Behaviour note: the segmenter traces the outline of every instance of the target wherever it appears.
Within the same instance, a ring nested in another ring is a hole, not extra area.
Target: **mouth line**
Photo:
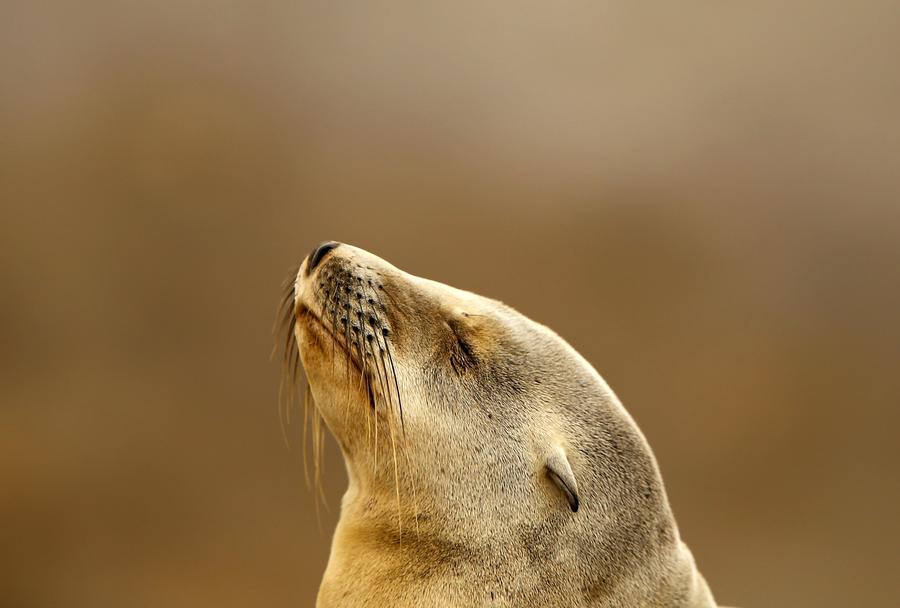
[[[351,261],[340,262],[339,258],[330,258],[310,275],[301,279],[295,272],[285,286],[286,292],[282,306],[285,323],[293,323],[294,348],[298,350],[302,362],[304,347],[318,351],[308,362],[316,361],[317,372],[323,382],[341,384],[356,384],[371,409],[377,412],[382,409],[389,413],[397,409],[401,428],[403,424],[403,407],[391,343],[393,331],[388,308],[382,298],[388,296],[378,271]],[[327,364],[329,340],[331,344],[331,375],[321,366]],[[335,362],[335,358],[342,359],[347,374]],[[384,408],[376,406],[383,402]]]
[[[320,332],[326,335],[337,348],[341,350],[358,372],[362,373],[361,367],[354,354],[352,349],[345,343],[346,337],[342,335],[338,335],[314,312],[306,305],[301,303],[298,308],[296,318],[298,322],[303,321],[315,327]]]

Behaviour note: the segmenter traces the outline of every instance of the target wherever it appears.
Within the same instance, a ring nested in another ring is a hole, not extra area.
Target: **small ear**
[[[577,512],[580,504],[576,481],[568,459],[564,451],[561,447],[556,447],[548,456],[545,465],[547,476],[559,489],[565,496],[568,502],[572,512]]]

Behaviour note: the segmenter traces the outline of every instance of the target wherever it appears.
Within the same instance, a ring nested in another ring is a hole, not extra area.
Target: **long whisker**
[[[356,331],[357,337],[355,345],[359,354],[361,374],[365,372],[361,371],[367,367],[365,345],[364,339],[365,327],[364,319],[362,313],[361,305],[357,304],[359,310],[358,314],[359,320],[359,329]]]
[[[418,516],[419,512],[417,496],[417,489],[411,461],[404,427],[401,432],[403,433],[402,450],[405,457],[413,494],[414,522],[415,520],[417,539],[419,536],[419,520]],[[391,361],[393,376],[395,384],[399,410],[401,413],[401,426],[402,424],[402,408],[400,400],[399,386],[397,382],[396,372],[393,369],[393,362]],[[390,356],[388,341],[385,336],[384,343],[386,351],[382,355],[382,365],[386,367],[384,356],[385,353]],[[397,479],[398,501],[398,510],[399,508],[399,482]],[[394,455],[396,469],[396,449]],[[392,445],[393,443],[393,434],[392,436]]]
[[[377,342],[373,345],[367,337],[365,342],[360,342],[364,345],[367,341],[374,365],[374,368],[366,361],[366,368],[373,372],[373,376],[376,377],[381,390],[382,401],[386,407],[387,416],[390,421],[392,407],[392,403],[384,402],[388,394],[386,391],[387,386],[386,379],[378,365],[378,359],[376,351]],[[373,470],[377,473],[378,447],[378,416],[377,403],[370,382],[369,385],[369,396],[374,407],[374,445]],[[365,329],[365,316],[362,310],[362,304],[358,301],[358,310],[360,326],[360,339]],[[361,359],[366,360],[366,354],[361,354]],[[359,282],[362,289],[364,289],[361,279]]]
[[[315,411],[311,412],[308,407],[311,396],[311,387],[307,384],[306,394],[304,399],[303,422],[302,445],[304,476],[307,490],[312,490],[312,485],[310,481],[308,462],[307,438],[308,434],[308,422],[310,415],[315,416]]]
[[[352,342],[350,337],[352,321],[350,317],[350,313],[349,294],[347,300],[343,305],[344,313],[341,321],[344,325],[345,365],[345,384],[346,388],[344,405],[345,409],[345,419],[351,406],[350,403],[351,394],[350,371],[352,360]],[[349,288],[345,287],[345,291]]]
[[[388,400],[391,404],[388,409],[387,419],[388,419],[394,469],[395,488],[397,503],[399,541],[402,547],[402,509],[400,493],[399,472],[396,445],[394,434],[393,409],[390,386],[389,383],[385,382]],[[384,369],[384,360],[383,351],[381,351],[380,361]],[[384,375],[386,379],[386,369]]]
[[[289,366],[289,372],[291,380],[291,391],[292,397],[290,403],[285,412],[287,425],[290,426],[291,422],[291,410],[292,410],[297,388],[296,384],[299,377],[299,371],[300,363],[299,350],[296,346],[296,337],[292,338],[291,351]]]
[[[409,453],[409,448],[408,444],[404,439],[403,446],[403,452],[406,459],[408,475],[411,485],[413,496],[414,522],[415,522],[417,539],[419,538],[419,508],[417,496],[417,488],[415,474]]]
[[[294,292],[293,287],[291,284],[276,308],[276,316],[272,328],[272,335],[278,337],[284,329],[286,323],[290,320],[286,318],[290,313],[289,305],[293,305]],[[270,354],[270,361],[273,360],[279,349],[277,339],[273,344],[273,348]],[[285,284],[283,284],[281,289],[286,289]]]
[[[371,312],[370,319],[373,323],[372,332],[370,343],[374,342],[372,349],[382,388],[383,398],[387,400],[387,414],[391,444],[397,507],[399,541],[402,546],[402,504],[400,492],[399,469],[393,419],[393,392],[390,385],[385,358],[387,350],[387,331],[374,307],[374,298],[366,298]],[[399,387],[396,383],[398,410],[401,414],[402,422],[402,408],[399,396]],[[378,339],[378,331],[374,324],[381,328],[381,340]],[[416,526],[418,535],[418,520],[416,512]],[[379,352],[375,355],[376,346]]]
[[[371,345],[374,340],[374,345],[372,349],[373,358],[376,358],[376,368],[377,366],[377,360],[375,350],[376,345],[379,350],[383,352],[382,344],[378,339],[378,327],[382,327],[382,337],[384,336],[383,331],[383,324],[374,306],[374,299],[367,297],[367,303],[370,314],[370,324],[372,331],[371,337],[367,337],[367,340]],[[390,383],[387,379],[386,369],[385,368],[384,383],[388,388]],[[391,400],[389,411],[393,411],[393,400]],[[362,307],[360,303],[360,315],[363,316]],[[364,325],[364,319],[361,319],[361,325]],[[364,290],[368,291],[367,287],[363,286]],[[382,372],[379,368],[379,374]]]
[[[378,447],[378,423],[377,400],[374,395],[374,391],[370,385],[370,388],[372,399],[375,404],[374,421],[374,435],[373,464],[373,471],[377,476],[378,462],[378,456],[379,452]]]
[[[322,478],[324,467],[324,422],[320,414],[316,413],[313,419],[314,468],[314,477],[317,499],[321,499],[323,505],[328,511],[328,506],[323,487]]]
[[[372,314],[381,330],[381,338],[383,342],[384,352],[387,356],[391,367],[391,374],[396,392],[398,409],[401,423],[403,442],[403,453],[405,458],[413,495],[414,518],[417,538],[419,537],[419,509],[417,495],[417,486],[408,447],[406,443],[406,431],[403,413],[402,400],[397,371],[390,348],[390,331],[384,324],[374,305],[377,296],[369,283],[369,287],[372,292],[372,297],[368,300]],[[395,302],[391,294],[382,288],[382,293],[393,302]],[[384,360],[382,355],[382,364]]]
[[[274,336],[284,331],[282,370],[278,393],[278,410],[279,422],[283,439],[287,448],[290,449],[290,441],[287,433],[286,422],[290,425],[290,411],[294,398],[294,393],[298,371],[293,357],[298,356],[298,351],[296,347],[296,338],[293,331],[296,321],[296,312],[294,306],[295,285],[294,280],[298,268],[293,268],[290,275],[282,283],[282,289],[284,293],[278,306],[272,330]],[[278,349],[278,341],[276,340],[270,358],[273,358]]]
[[[385,414],[389,421],[391,420],[393,407],[392,403],[389,399],[390,396],[387,390],[387,384],[385,381],[383,373],[378,364],[378,354],[373,346],[372,350],[374,365],[382,399],[382,403],[384,407]]]
[[[364,388],[368,389],[368,382],[365,369],[366,368],[365,364],[360,366],[360,378],[357,387],[357,391],[362,394]],[[367,446],[369,442],[371,429],[370,426],[370,414],[368,404],[367,402],[364,408],[365,412],[366,422]],[[360,356],[361,361],[365,361],[365,352],[361,351]]]
[[[392,453],[392,457],[395,486],[395,490],[397,501],[399,542],[402,544],[402,505],[400,495],[399,473],[394,434],[393,413],[393,402],[392,395],[384,367],[383,350],[380,343],[376,340],[372,348],[379,384],[381,388],[382,400],[385,406],[386,416],[388,422]],[[376,423],[377,421],[377,411],[376,413]]]
[[[396,370],[390,348],[388,339],[389,334],[387,328],[382,328],[385,350],[391,367],[391,371],[396,391],[402,432],[405,434],[405,425],[403,411],[402,401]]]
[[[314,503],[318,527],[321,533],[322,529],[322,525],[319,504],[320,496],[319,457],[319,449],[318,442],[320,437],[318,428],[320,417],[314,412],[312,426],[312,445],[314,464]]]

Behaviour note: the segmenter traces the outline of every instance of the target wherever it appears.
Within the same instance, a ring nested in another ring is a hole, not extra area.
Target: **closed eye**
[[[458,321],[454,319],[450,319],[446,322],[452,331],[456,342],[451,346],[450,353],[450,363],[456,373],[460,374],[476,366],[477,364],[477,357],[471,344],[466,338],[464,334],[464,329]]]
[[[462,353],[465,357],[474,361],[475,357],[471,347],[468,342],[461,337],[457,335],[457,343]]]

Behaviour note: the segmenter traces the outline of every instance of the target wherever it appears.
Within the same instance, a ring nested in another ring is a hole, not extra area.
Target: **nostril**
[[[340,245],[340,243],[333,241],[327,241],[318,245],[309,255],[306,270],[307,274],[311,273],[326,255],[326,254]]]

